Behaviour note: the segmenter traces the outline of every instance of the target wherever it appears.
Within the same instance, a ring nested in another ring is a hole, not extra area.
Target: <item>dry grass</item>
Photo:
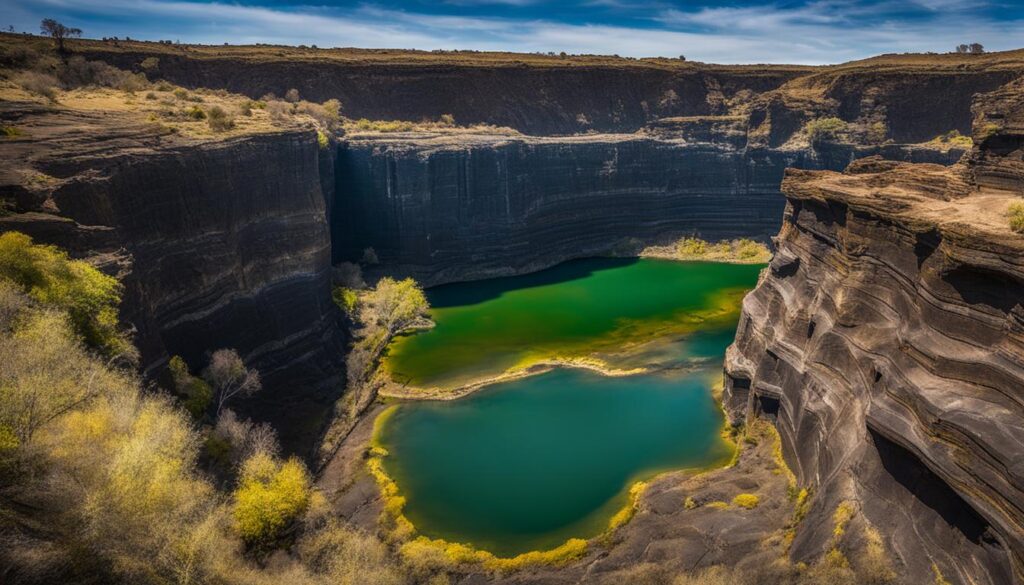
[[[1020,233],[1024,233],[1024,202],[1017,201],[1019,202],[1013,202],[1008,206],[1007,215],[1010,227],[1014,231]]]

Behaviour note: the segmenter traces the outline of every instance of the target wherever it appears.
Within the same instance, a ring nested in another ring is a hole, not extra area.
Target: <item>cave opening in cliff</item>
[[[885,473],[910,499],[932,513],[926,513],[903,504],[914,515],[915,523],[928,528],[921,532],[932,539],[938,539],[955,557],[959,552],[965,558],[982,558],[989,575],[994,583],[1010,583],[1012,572],[1006,549],[1000,540],[995,536],[989,523],[945,481],[934,472],[918,456],[868,426],[870,444],[874,447]]]
[[[944,280],[950,284],[963,301],[972,305],[984,305],[1004,313],[1008,313],[1021,302],[1019,294],[1022,283],[1002,273],[973,266],[957,266],[944,274]]]
[[[762,394],[757,394],[755,398],[755,403],[756,415],[765,417],[774,424],[778,421],[779,415],[781,408],[781,402],[779,398]]]

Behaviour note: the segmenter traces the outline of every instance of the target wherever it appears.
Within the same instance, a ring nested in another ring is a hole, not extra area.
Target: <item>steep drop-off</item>
[[[373,135],[353,137],[343,142],[338,153],[336,201],[332,219],[335,261],[359,261],[366,248],[373,248],[386,272],[416,277],[426,284],[521,273],[549,266],[568,259],[613,253],[634,254],[645,245],[695,233],[709,240],[745,237],[767,240],[778,228],[784,202],[778,190],[785,167],[841,169],[857,157],[884,152],[888,158],[953,163],[963,151],[940,151],[911,146],[861,147],[834,144],[802,149],[749,149],[729,143],[730,136],[719,131],[707,141],[688,140],[663,128],[652,134],[599,135],[559,138],[471,135]]]
[[[1024,578],[1024,476],[1019,458],[1024,446],[1024,293],[1024,239],[1009,228],[1005,210],[1020,194],[1022,94],[1019,82],[978,100],[974,128],[976,147],[965,164],[949,168],[871,160],[855,162],[845,173],[789,171],[782,188],[788,202],[775,258],[757,289],[746,298],[736,340],[727,355],[725,403],[736,424],[765,412],[776,418],[786,457],[802,482],[818,494],[795,539],[791,555],[802,560],[821,553],[827,546],[832,514],[843,500],[851,502],[884,536],[905,574],[914,582],[931,582],[937,573],[953,583],[1019,584]]]
[[[181,355],[195,370],[205,366],[209,352],[222,347],[234,347],[263,374],[265,390],[252,408],[279,422],[293,417],[314,428],[337,394],[342,337],[330,295],[330,240],[326,209],[334,187],[332,153],[318,147],[315,132],[299,129],[220,140],[197,140],[155,134],[152,128],[100,113],[56,112],[8,104],[3,119],[16,122],[32,139],[6,143],[0,193],[15,200],[17,213],[0,218],[0,230],[21,230],[42,242],[59,245],[78,257],[88,257],[121,278],[125,287],[122,320],[134,329],[143,373],[156,374],[172,355]],[[282,423],[282,438],[289,447],[297,447],[298,427]]]

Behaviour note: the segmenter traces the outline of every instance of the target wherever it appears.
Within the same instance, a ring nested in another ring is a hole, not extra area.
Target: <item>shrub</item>
[[[293,112],[293,107],[290,103],[275,100],[267,102],[267,110],[272,120],[280,121]]]
[[[745,260],[751,259],[763,254],[764,249],[763,245],[753,240],[745,238],[741,238],[736,243],[737,254],[738,258]]]
[[[72,260],[62,251],[52,246],[33,244],[31,238],[18,232],[0,233],[0,278],[8,279],[35,301],[67,312],[75,332],[90,346],[100,350],[109,356],[133,357],[136,351],[118,329],[118,308],[122,287],[117,280],[100,272],[84,261]]]
[[[332,295],[336,305],[344,311],[346,315],[354,316],[358,305],[358,295],[353,289],[339,286],[334,288]]]
[[[183,359],[179,356],[173,356],[169,363],[169,369],[171,373],[176,393],[183,398],[183,405],[194,418],[199,419],[203,417],[209,408],[213,398],[213,389],[202,379],[191,375]]]
[[[336,520],[329,520],[325,526],[299,542],[297,552],[303,563],[316,574],[324,575],[329,583],[371,585],[402,585],[407,581],[398,570],[397,564],[389,557],[387,549],[378,539],[370,535],[347,528]]]
[[[25,71],[18,74],[14,79],[15,83],[27,91],[34,94],[41,95],[51,101],[56,101],[56,88],[59,83],[58,79],[54,76],[49,74],[32,71]]]
[[[328,136],[323,132],[317,129],[317,139],[318,145],[321,150],[326,150],[329,146],[329,141]]]
[[[197,106],[193,106],[188,110],[186,112],[186,116],[195,120],[202,120],[207,118],[207,114],[202,109]]]
[[[847,526],[857,512],[856,507],[851,501],[844,501],[838,505],[833,515],[834,530],[833,531],[833,537],[837,539],[842,537],[845,533]]]
[[[159,58],[155,57],[148,57],[143,60],[140,64],[141,68],[148,71],[153,70],[159,69]]]
[[[150,100],[154,100],[158,99],[158,96],[153,92],[148,92],[145,97],[145,99]]]
[[[811,142],[817,142],[836,139],[840,133],[845,132],[849,125],[838,117],[828,117],[814,120],[807,123],[804,129],[808,137]]]
[[[1019,201],[1011,203],[1008,207],[1007,214],[1008,215],[1010,228],[1014,231],[1020,233],[1024,233],[1024,202]]]
[[[189,92],[183,88],[177,88],[173,90],[173,94],[177,99],[182,100],[186,100],[189,96]]]
[[[260,390],[262,386],[258,371],[247,368],[238,353],[233,349],[219,349],[212,354],[209,366],[205,370],[203,376],[211,385],[217,393],[217,415],[219,416],[225,405],[235,396],[248,396]]]
[[[211,437],[221,438],[228,445],[228,455],[227,460],[233,467],[240,467],[243,462],[260,453],[272,456],[277,456],[279,449],[276,431],[267,423],[256,423],[247,419],[239,419],[233,411],[226,409],[218,419]]]
[[[733,504],[740,507],[748,509],[752,509],[758,506],[759,502],[759,498],[756,494],[742,493],[733,498]]]
[[[679,240],[676,246],[678,255],[683,257],[698,256],[703,256],[707,250],[707,242],[699,238],[687,237]]]
[[[14,126],[0,125],[0,137],[7,138],[15,138],[20,137],[24,135],[24,133],[21,129]]]
[[[220,106],[214,105],[207,111],[208,124],[211,129],[216,132],[226,131],[232,129],[235,125],[234,118],[226,113]]]
[[[297,89],[293,88],[288,90],[285,94],[284,98],[287,102],[296,103],[300,101],[300,95]]]
[[[352,262],[341,262],[334,267],[332,279],[338,286],[354,289],[361,289],[366,288],[366,284],[362,276],[362,271],[360,266]]]
[[[295,520],[308,506],[311,493],[310,477],[299,459],[291,458],[283,463],[271,455],[261,452],[252,456],[243,464],[239,484],[234,496],[233,516],[238,534],[248,543],[269,543],[277,539],[285,528]]]
[[[454,117],[450,114],[444,114],[439,117],[439,122],[441,125],[450,127],[455,126],[455,121]]]

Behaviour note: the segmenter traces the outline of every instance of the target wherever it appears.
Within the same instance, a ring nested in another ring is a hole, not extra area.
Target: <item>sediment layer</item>
[[[818,494],[790,552],[798,561],[824,552],[833,512],[841,501],[853,501],[867,520],[881,531],[898,561],[900,571],[912,582],[932,581],[937,573],[953,583],[1021,583],[1024,567],[1024,479],[1019,462],[1024,443],[1024,312],[1024,238],[1010,229],[1005,211],[1020,195],[1021,87],[1012,85],[976,101],[975,148],[962,166],[903,165],[876,159],[853,164],[845,173],[788,171],[782,188],[788,202],[775,258],[758,287],[746,298],[735,344],[727,352],[725,404],[735,424],[766,414],[776,419],[787,458],[801,482]]]

